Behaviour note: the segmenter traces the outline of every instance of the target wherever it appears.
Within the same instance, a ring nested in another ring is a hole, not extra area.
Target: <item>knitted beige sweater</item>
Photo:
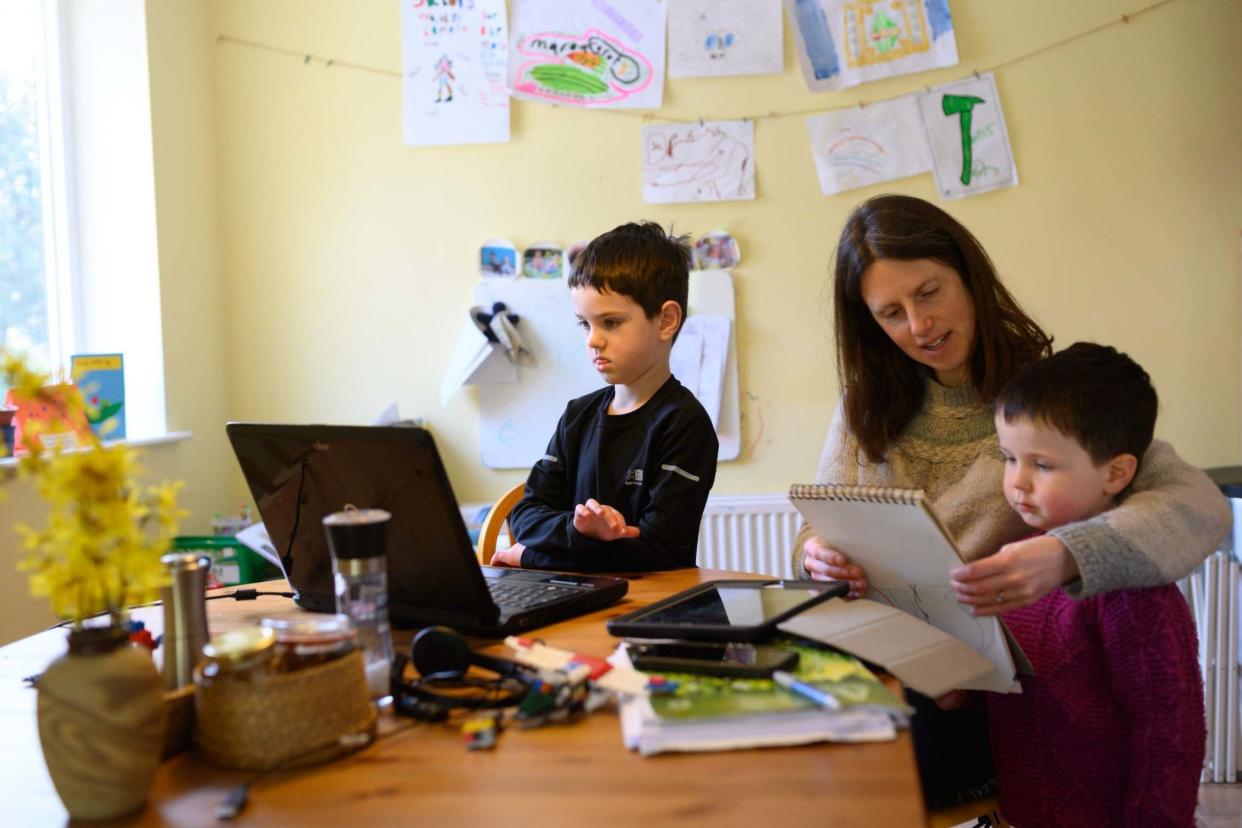
[[[887,461],[876,465],[867,461],[853,435],[846,431],[842,406],[834,414],[816,475],[816,482],[924,489],[967,560],[986,556],[1032,532],[1006,502],[1002,488],[1003,464],[994,427],[992,406],[981,401],[972,385],[946,388],[929,379],[925,406],[889,450]],[[1206,475],[1182,461],[1168,444],[1156,440],[1143,456],[1137,476],[1119,506],[1091,519],[1049,531],[1064,543],[1078,565],[1082,581],[1068,588],[1072,596],[1082,597],[1112,590],[1171,583],[1186,575],[1214,550],[1229,528],[1232,519],[1226,499]],[[794,572],[806,577],[801,547],[812,531],[804,524],[793,551]]]

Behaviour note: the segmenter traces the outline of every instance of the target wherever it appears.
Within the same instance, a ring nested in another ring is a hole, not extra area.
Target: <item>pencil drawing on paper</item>
[[[701,125],[663,125],[643,127],[644,148],[643,169],[644,200],[648,203],[660,203],[747,199],[754,198],[753,127],[747,122],[711,122]]]

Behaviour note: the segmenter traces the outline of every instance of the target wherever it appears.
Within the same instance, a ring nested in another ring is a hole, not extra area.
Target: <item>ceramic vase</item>
[[[134,812],[143,806],[161,758],[165,726],[162,679],[148,650],[130,645],[123,628],[107,627],[71,631],[68,652],[51,664],[39,679],[37,709],[38,729],[45,761],[56,791],[71,816],[76,819],[108,819]]]

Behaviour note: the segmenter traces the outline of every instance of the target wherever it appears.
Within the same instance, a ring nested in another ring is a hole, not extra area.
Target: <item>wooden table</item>
[[[312,768],[263,775],[251,787],[249,805],[237,821],[243,825],[482,825],[486,826],[625,825],[869,826],[920,826],[925,822],[909,731],[902,731],[896,741],[861,745],[818,744],[804,747],[642,757],[623,748],[616,711],[605,709],[575,723],[530,730],[507,729],[493,751],[466,751],[457,728],[381,716],[381,737],[370,747],[342,760]],[[0,648],[0,825],[62,825],[67,818],[42,763],[34,712],[37,695],[20,680],[39,671],[65,649],[65,632],[52,629]],[[214,768],[183,753],[160,767],[147,808],[125,823],[135,825],[216,825],[215,809],[231,788],[254,774]],[[737,574],[689,569],[634,577],[625,600],[609,609],[542,629],[537,634],[551,645],[603,656],[616,644],[604,629],[604,621],[702,581]],[[208,601],[209,624],[213,633],[278,612],[298,611],[287,598],[263,597],[254,602]],[[133,612],[158,633],[162,609],[150,606]]]

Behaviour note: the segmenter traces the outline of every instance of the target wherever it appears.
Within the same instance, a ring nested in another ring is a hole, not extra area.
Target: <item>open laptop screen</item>
[[[390,606],[397,618],[402,607],[433,608],[473,623],[492,623],[498,615],[482,578],[452,490],[430,434],[424,429],[406,426],[344,426],[229,423],[226,430],[259,511],[302,607],[319,611],[334,610],[333,572],[321,518],[350,504],[360,508],[379,508],[391,513],[387,554]]]

